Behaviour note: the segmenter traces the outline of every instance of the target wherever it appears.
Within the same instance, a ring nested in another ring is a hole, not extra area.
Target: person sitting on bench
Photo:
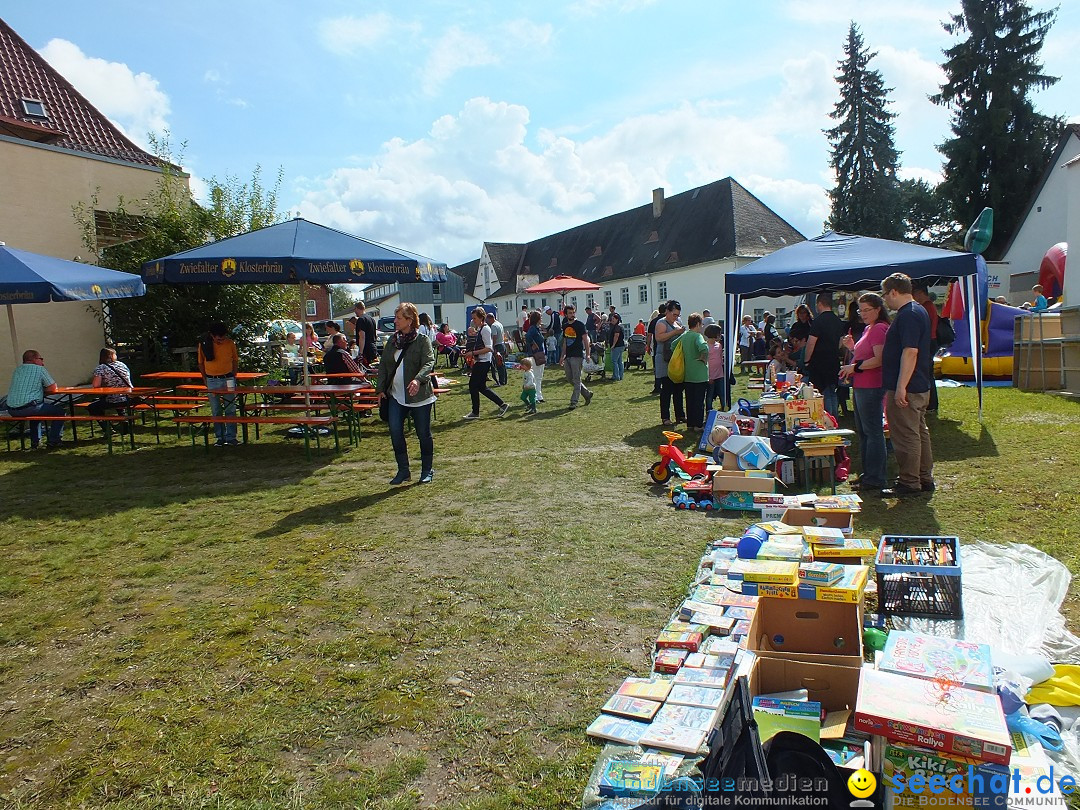
[[[45,400],[46,395],[55,393],[57,389],[56,383],[44,366],[44,360],[38,351],[30,349],[23,353],[22,364],[14,370],[8,392],[8,411],[13,417],[46,416],[64,416],[66,412],[61,406]],[[64,422],[59,420],[49,420],[47,430],[47,449],[55,449],[62,445]],[[31,421],[29,425],[32,448],[39,448],[42,424]]]
[[[325,372],[329,374],[336,374],[355,373],[357,377],[347,378],[333,378],[333,384],[345,384],[349,382],[358,383],[363,380],[364,374],[347,349],[347,339],[343,332],[338,332],[333,337],[333,342],[331,347],[324,355],[323,363]]]

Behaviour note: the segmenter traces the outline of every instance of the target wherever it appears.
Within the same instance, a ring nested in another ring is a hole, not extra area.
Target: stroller
[[[643,369],[647,369],[646,358],[646,338],[642,335],[634,334],[629,337],[627,341],[627,356],[625,362],[625,367],[630,368],[634,367]]]
[[[591,380],[593,376],[598,376],[603,379],[606,375],[605,360],[605,355],[606,351],[603,345],[594,343],[591,348],[590,357],[583,362],[582,371],[587,381]]]

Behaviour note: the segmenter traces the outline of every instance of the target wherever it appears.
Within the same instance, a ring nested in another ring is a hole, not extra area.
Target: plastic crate
[[[917,536],[883,535],[879,543],[875,562],[879,607],[882,614],[923,618],[942,618],[959,619],[963,616],[959,538],[954,536]]]

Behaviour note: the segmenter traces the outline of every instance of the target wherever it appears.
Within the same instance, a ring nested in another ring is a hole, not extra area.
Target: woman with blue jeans
[[[432,404],[436,401],[431,380],[435,364],[435,356],[430,339],[418,331],[420,323],[418,310],[414,304],[405,301],[396,308],[394,315],[395,334],[385,342],[379,366],[379,374],[376,388],[380,402],[388,399],[388,424],[398,472],[389,484],[396,486],[411,480],[411,474],[404,426],[406,418],[411,415],[420,447],[421,461],[421,484],[431,483],[433,476],[433,441],[431,429]]]
[[[217,391],[235,391],[238,368],[238,354],[236,345],[228,336],[228,329],[223,322],[216,322],[210,325],[208,333],[201,338],[198,347],[198,365],[208,391],[212,416],[236,417],[236,395],[223,396],[213,393]],[[216,446],[237,445],[236,432],[236,424],[215,424]]]
[[[621,317],[616,313],[612,313],[609,319],[609,333],[607,342],[612,359],[612,379],[616,381],[622,380],[624,376],[624,366],[623,355],[626,344],[625,334],[621,322]]]
[[[871,292],[860,296],[858,311],[865,326],[859,340],[855,341],[850,332],[842,338],[841,344],[853,354],[852,363],[840,367],[840,377],[851,381],[855,407],[855,419],[862,460],[862,473],[858,482],[851,487],[860,492],[878,492],[887,486],[886,475],[887,454],[883,426],[883,399],[885,394],[882,373],[882,354],[889,321],[885,305],[881,297]]]

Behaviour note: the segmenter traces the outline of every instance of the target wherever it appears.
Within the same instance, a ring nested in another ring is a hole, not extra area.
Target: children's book
[[[714,635],[727,635],[731,630],[737,618],[716,612],[696,612],[692,615],[691,620],[694,624],[698,624],[707,628],[707,632]],[[719,605],[716,610],[719,611]]]
[[[741,647],[737,641],[727,637],[711,636],[706,639],[702,647],[701,653],[707,656],[720,655],[735,655]],[[688,657],[687,661],[689,666],[690,657]],[[702,666],[708,666],[703,663]]]
[[[868,539],[860,538],[845,538],[841,544],[822,544],[815,541],[811,541],[811,548],[815,556],[826,556],[832,558],[864,558],[876,556],[877,550],[876,543]]]
[[[737,606],[727,606],[724,611],[724,615],[731,618],[735,621],[746,619],[752,619],[754,614],[754,609]]]
[[[641,756],[640,761],[645,764],[659,765],[663,768],[665,778],[669,779],[675,776],[683,762],[684,758],[682,755],[669,752],[645,748],[644,752]]]
[[[889,633],[879,664],[881,670],[932,680],[944,680],[974,689],[989,692],[994,692],[993,669],[988,645],[905,631],[895,630]]]
[[[757,560],[771,560],[785,562],[799,562],[810,556],[808,546],[801,536],[775,536],[762,544],[756,557]],[[728,570],[729,577],[731,572],[731,565]]]
[[[750,582],[770,582],[784,584],[791,584],[797,582],[798,563],[770,560],[740,560],[729,569],[729,579]]]
[[[699,632],[682,632],[662,631],[657,638],[655,645],[657,649],[682,649],[694,652],[698,651],[703,639],[703,634]]]
[[[750,620],[739,620],[732,629],[731,636],[735,638],[745,638],[749,633],[751,622]]]
[[[669,621],[663,629],[664,632],[673,633],[704,633],[708,630],[703,626],[693,624],[692,622],[679,620]]]
[[[730,667],[724,668],[716,668],[712,669],[683,667],[675,676],[673,681],[675,685],[688,684],[708,687],[723,690],[729,683],[735,668]]]
[[[648,723],[625,719],[606,714],[600,714],[590,725],[587,730],[587,735],[600,739],[632,745],[637,744],[644,731],[649,727]]]
[[[653,722],[661,724],[684,726],[701,730],[708,732],[715,728],[719,718],[719,710],[713,709],[673,704],[666,704],[654,717]]]
[[[770,535],[797,535],[801,534],[801,528],[796,526],[789,525],[780,521],[769,521],[767,522],[761,522],[755,525],[765,530]],[[755,503],[759,502],[755,494]]]
[[[675,674],[683,664],[686,658],[690,654],[687,650],[673,649],[666,649],[658,652],[655,659],[653,667],[654,671],[667,674]]]
[[[732,651],[727,653],[690,653],[684,663],[684,668],[691,669],[734,669],[736,665],[736,655],[732,644]]]
[[[607,763],[599,780],[597,788],[599,795],[609,797],[647,797],[657,793],[663,783],[664,769],[662,765],[654,764],[646,764],[641,761],[612,760]]]
[[[814,562],[801,564],[799,568],[799,577],[800,583],[819,585],[830,585],[840,580],[844,573],[844,566],[833,563]]]
[[[602,712],[645,722],[650,722],[662,706],[660,702],[616,694],[611,697],[602,708]]]
[[[926,680],[879,670],[862,669],[854,722],[856,729],[898,742],[916,744],[946,755],[958,754],[980,760],[1008,765],[1012,744],[998,696],[956,685],[943,680]]]
[[[618,690],[618,694],[658,701],[664,701],[670,692],[672,685],[670,678],[646,678],[630,677],[625,679],[623,683]]]
[[[820,741],[821,706],[820,702],[783,700],[755,697],[752,702],[754,718],[757,723],[761,741],[764,742],[780,731],[793,731],[816,741]]]
[[[658,723],[654,722],[643,731],[638,740],[638,744],[645,745],[669,751],[673,751],[691,754],[696,754],[704,745],[708,735],[706,731],[685,726]]]
[[[674,704],[694,706],[715,709],[719,708],[724,698],[724,690],[720,688],[713,688],[688,684],[679,684],[672,687],[667,699],[667,704]]]

